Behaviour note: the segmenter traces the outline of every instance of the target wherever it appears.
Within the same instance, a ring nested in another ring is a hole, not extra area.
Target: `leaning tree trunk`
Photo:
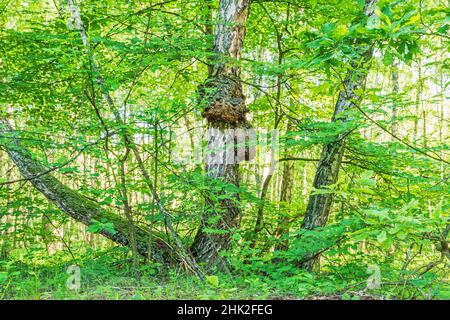
[[[242,49],[245,32],[244,25],[247,19],[249,10],[249,0],[220,0],[215,34],[214,47],[215,57],[212,59],[207,80],[199,89],[200,101],[204,110],[203,115],[208,123],[206,166],[206,177],[213,179],[218,179],[235,187],[239,187],[239,162],[249,158],[249,154],[245,152],[245,148],[236,146],[245,141],[248,124],[246,118],[247,111],[240,78],[240,68],[233,63],[240,58]],[[226,268],[226,263],[219,255],[220,251],[229,247],[231,233],[230,230],[237,226],[240,213],[238,191],[221,191],[221,200],[216,204],[211,198],[207,199],[208,207],[202,218],[201,225],[197,233],[192,246],[192,251],[198,261],[204,263],[208,268],[217,267],[222,269]],[[218,230],[210,232],[206,230]]]
[[[360,102],[361,98],[358,93],[365,85],[368,70],[367,65],[372,56],[372,47],[363,48],[360,60],[352,64],[352,70],[348,71],[343,83],[343,88],[340,92],[335,107],[332,122],[339,121],[343,122],[348,120],[341,113],[353,107],[354,104]],[[324,189],[337,182],[339,171],[344,153],[345,139],[348,133],[341,133],[333,141],[326,144],[323,148],[316,172],[313,184],[314,189]],[[333,193],[326,193],[324,194],[313,194],[310,196],[305,215],[301,228],[303,229],[310,230],[326,225],[331,210],[333,198]],[[315,253],[311,253],[301,258],[301,266],[310,271],[318,260],[319,255]],[[375,0],[366,0],[365,13],[367,17],[373,15]]]
[[[88,226],[95,222],[105,220],[113,224],[114,230],[103,229],[98,232],[111,240],[121,245],[130,246],[131,244],[128,221],[120,216],[102,208],[101,206],[66,186],[50,174],[50,170],[46,168],[34,158],[31,154],[22,144],[19,139],[14,137],[14,132],[7,122],[0,119],[0,133],[6,135],[6,143],[2,145],[11,159],[19,170],[23,178],[27,180],[50,201],[75,220]],[[150,255],[159,260],[167,260],[170,249],[163,239],[154,233],[153,236],[157,244],[152,246]],[[137,250],[141,255],[145,256],[149,254],[148,240],[149,232],[141,227],[136,226],[136,244]]]

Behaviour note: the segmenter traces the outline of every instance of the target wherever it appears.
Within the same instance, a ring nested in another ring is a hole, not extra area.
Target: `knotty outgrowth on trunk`
[[[245,25],[249,12],[250,0],[220,0],[214,43],[214,50],[215,56],[212,60],[208,78],[199,89],[200,104],[204,107],[203,116],[208,122],[209,131],[207,156],[205,169],[207,177],[220,180],[237,188],[239,187],[239,162],[245,160],[238,157],[239,152],[237,144],[240,139],[234,130],[245,129],[249,128],[246,117],[247,110],[240,77],[240,68],[236,63],[240,59],[245,33]],[[222,270],[227,269],[227,263],[220,255],[221,251],[229,247],[232,228],[238,227],[238,218],[240,214],[239,201],[239,195],[237,191],[222,192],[226,194],[218,204],[207,198],[207,208],[201,220],[201,225],[196,235],[191,249],[198,261],[204,263],[207,268],[217,267]],[[229,147],[233,149],[230,156],[226,154]],[[211,232],[207,229],[221,230],[219,232]],[[245,157],[248,161],[251,157]]]

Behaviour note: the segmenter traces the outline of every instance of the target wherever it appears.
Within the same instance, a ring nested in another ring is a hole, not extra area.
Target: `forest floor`
[[[337,281],[334,277],[326,276],[320,277],[305,273],[301,276],[294,276],[281,279],[265,275],[245,275],[241,274],[209,276],[205,283],[182,272],[171,269],[162,271],[160,267],[146,263],[139,267],[138,275],[131,270],[131,261],[120,248],[99,251],[94,251],[73,257],[64,252],[49,256],[44,253],[22,254],[14,259],[0,260],[0,300],[9,299],[58,300],[65,299],[88,300],[107,300],[128,299],[132,300],[217,299],[234,299],[255,300],[266,299],[283,300],[300,299],[323,300],[352,300],[397,299],[400,297],[391,288],[387,291],[368,292],[364,282]],[[71,278],[74,274],[69,266],[79,266],[80,274],[79,290],[71,288]]]
[[[143,264],[139,269],[137,277],[130,268],[132,264],[129,258],[122,254],[119,250],[92,251],[90,255],[84,255],[74,258],[66,254],[45,255],[44,253],[22,254],[19,258],[4,260],[0,260],[0,299],[34,299],[38,300],[57,299],[87,299],[91,300],[118,299],[156,300],[161,299],[274,299],[278,300],[291,299],[303,299],[307,297],[314,299],[359,299],[357,295],[342,294],[338,295],[331,292],[317,294],[299,286],[293,291],[288,286],[267,277],[230,276],[222,275],[212,276],[203,282],[178,270],[162,270],[157,265]],[[70,268],[73,264],[80,267],[80,290],[71,289],[68,284],[71,273]]]

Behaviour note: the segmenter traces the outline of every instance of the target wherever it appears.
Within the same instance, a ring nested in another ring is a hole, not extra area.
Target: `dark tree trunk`
[[[237,143],[242,143],[245,139],[245,130],[249,127],[246,118],[247,111],[240,78],[240,68],[226,60],[236,60],[240,59],[245,31],[245,23],[247,19],[249,10],[249,0],[220,0],[215,34],[214,47],[215,56],[211,62],[208,79],[199,89],[200,100],[204,109],[203,116],[208,120],[208,128],[206,166],[206,177],[213,179],[218,179],[227,184],[239,187],[239,162],[248,159],[250,155],[241,148],[237,148]],[[237,227],[240,213],[238,192],[221,192],[227,197],[214,204],[211,199],[207,199],[207,209],[203,215],[201,225],[196,235],[191,249],[197,260],[206,264],[206,268],[217,267],[221,269],[226,268],[226,263],[219,255],[220,251],[229,248],[231,232],[210,233],[205,229],[228,230]],[[215,215],[215,222],[210,222]]]
[[[343,82],[343,88],[340,92],[336,103],[332,120],[333,122],[338,121],[344,122],[348,120],[342,114],[344,111],[353,107],[355,103],[359,103],[361,99],[357,92],[364,88],[367,76],[368,63],[372,56],[372,47],[367,47],[361,53],[361,60],[352,64],[352,70],[349,70]],[[345,139],[348,133],[341,133],[333,141],[326,144],[323,148],[316,172],[313,184],[314,189],[324,189],[337,182],[339,171],[344,153]],[[314,194],[310,196],[305,215],[301,228],[309,230],[325,226],[329,217],[333,200],[333,193],[327,193],[323,194]],[[311,270],[317,261],[319,256],[312,252],[311,256],[301,257],[302,265],[305,269]],[[366,0],[365,13],[369,18],[373,13],[375,0]]]

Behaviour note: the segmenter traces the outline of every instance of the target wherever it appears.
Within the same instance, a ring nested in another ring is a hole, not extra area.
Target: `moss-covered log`
[[[14,137],[7,123],[0,120],[0,133],[10,131],[11,136],[3,146],[11,159],[19,170],[22,176],[26,179],[50,201],[75,220],[88,226],[97,221],[106,220],[114,225],[114,230],[100,230],[99,233],[118,244],[129,246],[130,242],[128,221],[122,217],[110,211],[103,208],[95,202],[87,198],[66,186],[48,172],[50,171],[36,160],[27,148],[24,147],[18,139]],[[151,250],[151,256],[155,259],[162,261],[167,261],[169,252],[169,248],[163,238],[155,233],[152,236],[152,240],[151,247],[149,246],[150,232],[140,226],[136,226],[137,248],[139,253],[144,256],[148,256],[149,250]]]

